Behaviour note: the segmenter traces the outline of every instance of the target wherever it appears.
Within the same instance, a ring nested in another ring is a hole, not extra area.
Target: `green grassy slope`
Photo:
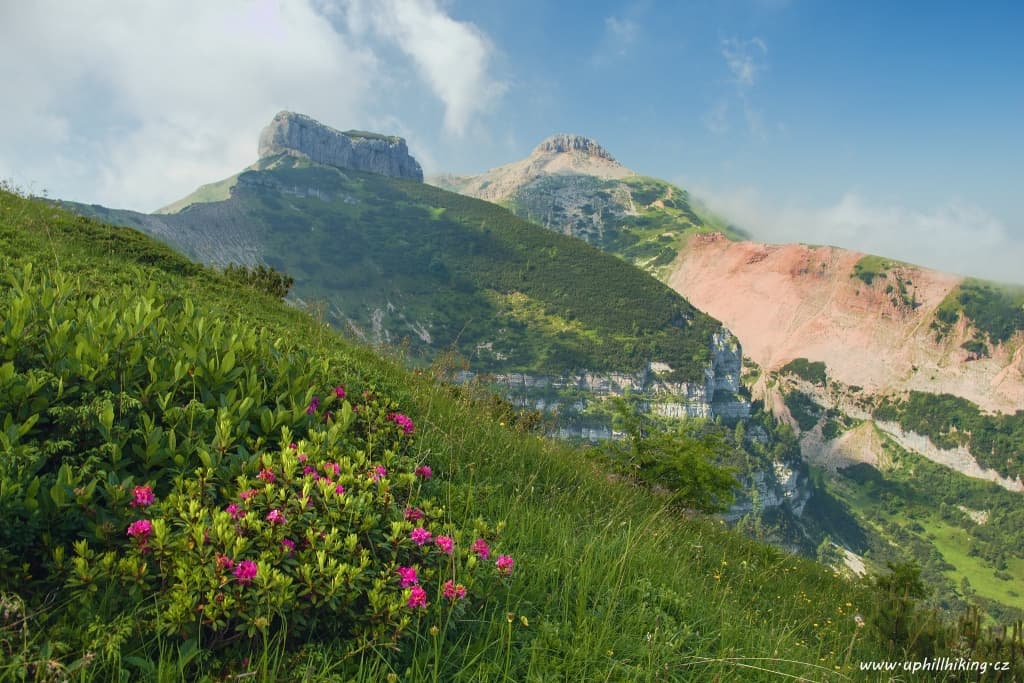
[[[421,183],[338,169],[286,157],[261,163],[261,170],[241,173],[228,201],[195,204],[177,214],[160,215],[162,237],[196,257],[244,240],[261,259],[296,278],[293,295],[307,303],[324,302],[324,317],[339,327],[351,327],[372,338],[379,327],[393,344],[407,339],[413,353],[429,355],[454,345],[478,370],[562,372],[573,369],[638,371],[651,361],[664,361],[677,370],[674,378],[701,381],[709,356],[709,341],[718,324],[661,283],[596,249],[532,225],[492,204],[459,196]],[[139,215],[77,205],[74,210],[149,230]],[[538,311],[546,324],[536,325]]]
[[[867,532],[866,554],[877,564],[913,558],[921,564],[926,578],[935,589],[935,599],[948,608],[959,609],[968,601],[983,604],[988,612],[1003,619],[1020,618],[1024,613],[1024,591],[1017,568],[1024,562],[1024,510],[1018,493],[1010,492],[992,483],[969,478],[901,448],[889,438],[880,434],[884,450],[878,469],[865,463],[840,470],[840,476],[830,479],[825,487],[847,505]]]
[[[17,656],[28,655],[29,663],[50,660],[55,672],[77,661],[83,678],[222,680],[251,668],[264,680],[384,680],[393,672],[396,680],[781,680],[874,680],[856,671],[857,662],[885,658],[886,650],[872,628],[858,629],[854,614],[872,615],[878,600],[862,585],[849,583],[817,565],[742,538],[715,523],[689,518],[665,507],[661,498],[599,472],[581,451],[509,430],[481,402],[356,346],[308,316],[256,293],[244,291],[134,231],[106,226],[39,203],[0,192],[0,264],[5,275],[0,296],[5,343],[49,343],[38,333],[57,321],[27,320],[27,327],[14,328],[7,311],[31,263],[35,273],[72,277],[75,283],[61,296],[72,302],[103,301],[99,310],[130,320],[138,295],[162,299],[174,325],[193,300],[200,315],[228,326],[225,331],[260,330],[293,350],[295,360],[326,376],[343,378],[351,394],[370,386],[394,398],[418,425],[412,456],[434,466],[434,490],[449,523],[465,526],[479,517],[503,523],[502,550],[516,557],[516,572],[507,585],[448,618],[439,596],[395,649],[364,650],[360,657],[341,659],[349,644],[332,640],[330,624],[309,644],[291,643],[275,630],[269,640],[241,638],[216,651],[170,636],[160,639],[143,632],[115,634],[111,624],[93,631],[66,621],[68,605],[61,595],[34,594],[32,578],[0,577],[0,591],[6,598],[19,593],[27,602],[32,624],[23,641],[19,623],[0,622],[0,667],[17,665]],[[196,400],[235,410],[232,399],[199,393]],[[63,400],[73,408],[76,395],[70,373]],[[0,447],[0,462],[11,466],[11,448]],[[6,403],[18,398],[3,384],[0,395]],[[124,340],[110,339],[108,349],[114,354]],[[63,370],[26,367],[26,373]]]

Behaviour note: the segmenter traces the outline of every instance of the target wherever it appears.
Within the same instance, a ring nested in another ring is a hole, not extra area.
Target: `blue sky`
[[[321,0],[149,3],[127,2],[43,2],[0,6],[0,58],[7,65],[10,97],[0,113],[0,175],[53,196],[149,211],[172,201],[199,185],[229,175],[254,160],[258,130],[280,109],[300,110],[339,128],[366,128],[404,135],[428,171],[478,172],[525,156],[539,140],[557,131],[593,136],[633,170],[679,183],[763,240],[840,244],[958,272],[1024,282],[1024,130],[1024,45],[1019,37],[1024,18],[1023,3],[837,2],[802,0],[725,0],[721,2],[561,2],[477,0]]]

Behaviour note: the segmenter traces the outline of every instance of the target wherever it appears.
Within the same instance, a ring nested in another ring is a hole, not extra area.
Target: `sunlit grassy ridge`
[[[505,529],[497,536],[503,551],[517,559],[512,580],[473,601],[466,611],[448,619],[443,600],[431,595],[432,607],[414,616],[411,633],[394,648],[364,649],[359,656],[344,658],[348,643],[333,641],[329,623],[307,645],[286,641],[282,633],[235,641],[218,651],[173,635],[127,634],[122,650],[103,651],[115,625],[91,633],[69,620],[66,595],[35,593],[34,577],[2,578],[5,604],[27,603],[28,622],[17,618],[0,623],[0,678],[17,678],[18,667],[38,679],[77,666],[76,680],[223,680],[251,669],[263,680],[396,680],[781,680],[868,680],[856,671],[857,662],[886,657],[881,638],[870,627],[878,596],[864,586],[838,578],[824,568],[743,538],[710,521],[694,519],[665,506],[664,499],[604,473],[581,451],[509,429],[508,414],[496,413],[469,391],[437,384],[427,373],[411,373],[338,335],[310,317],[238,286],[132,231],[108,227],[5,192],[0,194],[0,264],[6,277],[0,289],[3,335],[11,335],[7,306],[29,263],[37,277],[71,278],[68,297],[85,305],[100,295],[115,317],[128,317],[142,295],[165,302],[170,315],[193,302],[200,314],[224,323],[226,330],[256,330],[293,350],[295,361],[344,383],[353,394],[367,387],[395,401],[418,425],[410,457],[434,467],[434,496],[445,508],[445,523],[472,526],[479,517]],[[860,629],[853,620],[857,612],[866,616],[870,626]],[[27,330],[49,323],[29,320]]]

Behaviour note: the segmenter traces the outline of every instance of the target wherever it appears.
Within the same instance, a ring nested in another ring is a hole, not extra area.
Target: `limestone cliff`
[[[419,164],[409,153],[405,140],[396,136],[387,136],[360,131],[338,131],[304,115],[283,111],[278,113],[260,134],[258,152],[261,159],[281,154],[303,155],[316,162],[338,167],[421,181],[424,175]]]

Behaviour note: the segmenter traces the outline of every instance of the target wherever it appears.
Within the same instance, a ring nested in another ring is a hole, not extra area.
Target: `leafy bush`
[[[233,264],[229,264],[224,271],[224,275],[229,279],[279,299],[285,299],[295,281],[293,277],[279,271],[273,267],[260,264],[255,267]]]
[[[0,519],[0,593],[17,594],[29,603],[63,588],[69,599],[51,617],[65,647],[89,649],[102,631],[110,653],[148,648],[145,634],[179,636],[213,650],[247,637],[278,633],[305,643],[323,637],[346,638],[351,651],[394,644],[420,623],[417,613],[431,603],[460,609],[512,573],[512,558],[490,556],[495,532],[479,519],[472,529],[455,528],[428,494],[432,468],[409,455],[416,425],[370,386],[350,397],[345,387],[329,381],[330,365],[284,341],[236,323],[206,319],[189,300],[163,300],[153,287],[142,297],[128,289],[110,295],[88,296],[77,282],[63,275],[39,276],[27,267],[10,274],[0,296]],[[475,576],[489,563],[489,574]]]
[[[820,386],[824,386],[827,380],[826,365],[822,360],[813,362],[805,358],[796,358],[785,365],[778,371],[781,373],[791,373],[813,384]]]
[[[625,399],[615,398],[618,427],[624,430],[627,438],[624,443],[609,441],[604,444],[601,453],[619,470],[637,478],[649,486],[667,489],[673,503],[691,509],[709,512],[723,511],[733,502],[736,485],[735,469],[723,466],[723,462],[736,458],[740,452],[730,446],[721,429],[702,421],[684,422],[669,428],[657,425],[649,416],[641,413]]]

